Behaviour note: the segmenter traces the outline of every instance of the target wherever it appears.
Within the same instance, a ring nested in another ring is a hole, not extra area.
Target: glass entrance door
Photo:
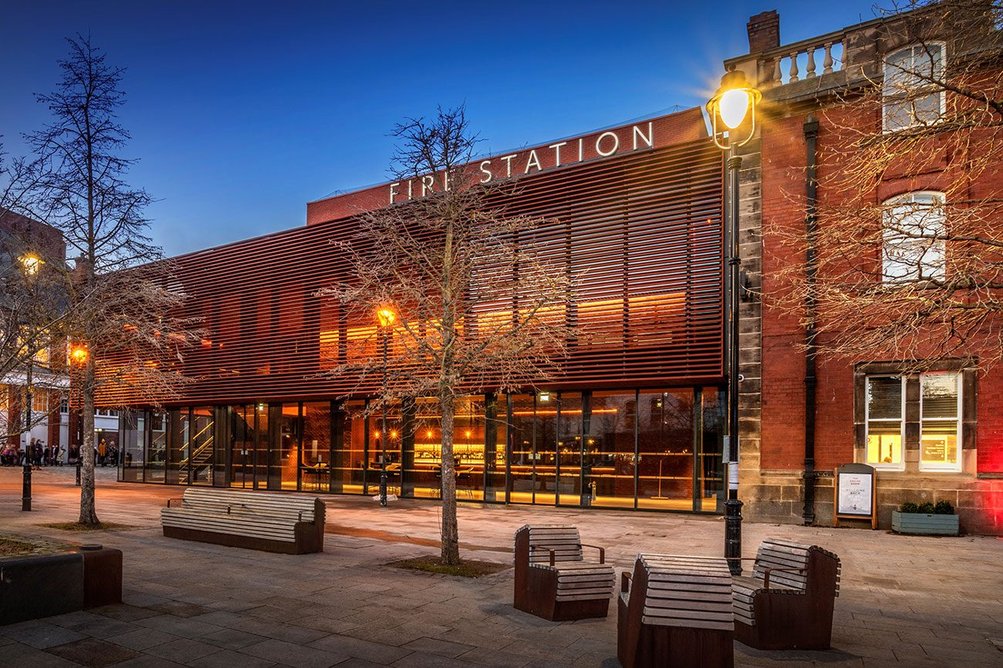
[[[582,506],[584,450],[582,429],[583,423],[583,410],[584,406],[581,393],[573,392],[561,392],[557,399],[557,431],[556,435],[557,483],[557,504],[563,506]]]

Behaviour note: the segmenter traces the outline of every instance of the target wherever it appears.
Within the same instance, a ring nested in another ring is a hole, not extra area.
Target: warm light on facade
[[[377,312],[377,318],[381,328],[391,327],[396,322],[396,313],[391,307],[381,307]]]
[[[70,349],[70,359],[73,364],[83,364],[87,361],[89,354],[87,348],[81,345],[73,345]]]
[[[23,271],[26,275],[31,276],[37,275],[44,261],[36,254],[32,253],[28,253],[19,257],[18,260],[20,262]]]
[[[749,83],[744,72],[737,70],[727,72],[722,78],[720,86],[707,104],[707,110],[711,118],[713,138],[716,145],[723,150],[742,146],[753,138],[755,131],[756,106],[762,97],[761,92]],[[743,131],[741,136],[736,136],[736,131],[745,124],[747,118],[749,118],[747,134]]]

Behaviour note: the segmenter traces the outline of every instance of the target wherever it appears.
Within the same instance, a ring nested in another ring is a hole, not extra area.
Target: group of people
[[[0,466],[19,466],[27,464],[37,468],[44,466],[62,465],[61,457],[62,449],[59,445],[47,445],[40,439],[32,438],[26,448],[22,449],[20,444],[7,444],[0,452]]]
[[[20,466],[28,464],[36,468],[47,466],[55,466],[67,463],[71,465],[78,463],[80,446],[71,444],[65,463],[62,455],[67,452],[58,445],[47,445],[40,439],[32,438],[27,446],[23,449],[20,443],[8,444],[0,448],[0,466]],[[95,464],[101,466],[118,466],[119,450],[114,440],[109,444],[103,437],[94,448],[95,456]]]
[[[114,440],[110,444],[102,437],[96,446],[95,451],[96,456],[95,463],[100,466],[117,466],[118,462],[119,450]]]

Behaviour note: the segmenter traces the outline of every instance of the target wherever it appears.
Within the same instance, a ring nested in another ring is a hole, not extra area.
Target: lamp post
[[[69,355],[70,371],[70,387],[68,404],[69,414],[69,432],[68,437],[72,446],[74,440],[78,440],[76,453],[75,476],[75,486],[81,486],[82,450],[82,418],[79,407],[79,390],[74,393],[74,378],[79,379],[79,369],[86,364],[90,352],[85,345],[71,343]],[[67,457],[71,451],[68,446]],[[77,400],[73,400],[76,394]],[[78,371],[74,372],[75,367]]]
[[[31,511],[31,472],[33,452],[31,446],[31,433],[33,418],[33,366],[38,334],[35,330],[36,322],[35,314],[29,311],[29,317],[25,324],[27,329],[31,332],[26,338],[26,347],[27,359],[24,414],[24,455],[22,501],[22,511]],[[44,261],[35,252],[28,252],[17,258],[26,281],[31,285],[31,310],[37,306],[37,284],[35,280]]]
[[[719,148],[730,153],[727,163],[728,173],[728,196],[726,202],[725,247],[727,270],[725,285],[725,320],[726,364],[728,379],[727,401],[728,413],[725,452],[727,461],[728,497],[725,503],[725,557],[733,574],[741,575],[741,513],[742,503],[738,496],[739,418],[738,394],[739,378],[739,302],[740,280],[739,221],[739,173],[742,161],[736,149],[750,142],[755,133],[756,105],[761,98],[761,93],[749,84],[744,73],[739,70],[731,70],[722,77],[720,86],[706,106],[712,121],[713,140]]]
[[[396,319],[396,314],[393,309],[388,306],[383,306],[377,310],[377,318],[382,335],[382,355],[383,367],[381,404],[382,408],[381,417],[381,441],[379,499],[381,507],[386,507],[388,503],[387,494],[388,479],[386,442],[388,437],[387,422],[388,359],[389,338],[392,332],[392,326]]]

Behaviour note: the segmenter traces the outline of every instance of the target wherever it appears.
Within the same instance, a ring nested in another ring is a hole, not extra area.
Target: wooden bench
[[[570,526],[535,526],[525,525],[515,533],[515,564],[514,607],[552,621],[606,617],[615,584],[615,573],[612,566],[605,564],[605,549],[582,544],[577,528]],[[583,546],[598,550],[599,563],[583,561]]]
[[[763,541],[758,550],[752,576],[733,578],[734,607],[736,620],[736,638],[747,645],[764,650],[787,649],[826,649],[830,648],[834,602],[839,590],[840,560],[836,555],[817,546],[800,544],[771,537]]]
[[[633,573],[623,572],[618,603],[617,634],[617,651],[619,660],[625,668],[677,665],[699,668],[734,666],[733,638],[734,634],[731,573],[724,558],[643,554],[636,558]]]
[[[169,499],[168,506],[160,510],[164,536],[168,537],[289,554],[299,554],[323,551],[325,507],[321,499],[295,494],[286,494],[194,487],[185,489],[183,499]]]

